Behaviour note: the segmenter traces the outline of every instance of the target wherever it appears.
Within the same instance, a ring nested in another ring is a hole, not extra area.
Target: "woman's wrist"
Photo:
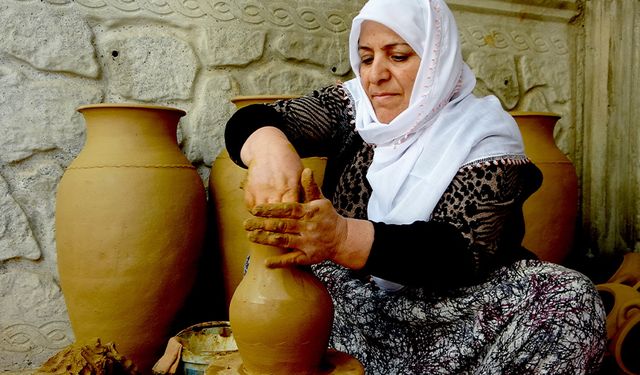
[[[374,237],[374,228],[373,223],[367,220],[363,220],[350,218],[345,218],[347,226],[347,235],[344,241],[338,250],[333,260],[334,262],[350,269],[357,270],[363,268],[366,263],[371,250]]]

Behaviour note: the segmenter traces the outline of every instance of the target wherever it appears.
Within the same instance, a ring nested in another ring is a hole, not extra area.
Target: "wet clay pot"
[[[261,374],[318,374],[322,360],[326,353],[333,317],[333,307],[331,299],[324,285],[308,270],[295,267],[269,269],[263,264],[267,257],[284,253],[284,249],[252,243],[247,238],[242,223],[249,215],[245,207],[242,183],[247,172],[230,161],[227,151],[223,151],[213,165],[209,183],[211,199],[215,205],[216,228],[225,277],[225,286],[229,309],[229,318],[241,359],[241,373],[254,375]],[[266,96],[237,97],[232,100],[238,108],[251,104],[268,102],[293,96]],[[302,164],[313,169],[318,183],[322,182],[325,160],[321,158],[304,158]],[[249,254],[250,262],[245,277],[242,268]]]
[[[223,149],[215,160],[212,166],[208,184],[210,197],[209,202],[211,209],[211,231],[218,237],[215,243],[219,258],[224,287],[224,306],[228,307],[235,290],[242,279],[244,272],[244,265],[249,252],[249,241],[243,228],[242,224],[249,214],[244,205],[244,193],[242,189],[242,185],[246,175],[246,170],[236,165],[231,159],[227,151]],[[241,96],[233,98],[232,101],[238,109],[251,104],[267,103],[280,99],[289,99],[297,96],[279,95],[261,95],[259,96]],[[319,157],[310,157],[302,160],[305,167],[311,168],[314,172],[315,179],[321,186],[326,159]],[[219,318],[227,319],[226,310]]]
[[[542,172],[543,176],[542,186],[524,202],[525,234],[523,246],[536,254],[540,259],[561,264],[570,252],[573,247],[578,206],[578,189],[577,176],[573,164],[556,145],[553,134],[556,124],[560,117],[558,114],[542,112],[510,112],[516,121],[522,134],[526,154]]]
[[[615,272],[610,278],[607,282],[612,283],[619,283],[629,285],[629,286],[640,285],[640,253],[636,252],[631,252],[625,254],[621,263]]]
[[[246,274],[234,293],[229,310],[230,322],[242,361],[242,367],[247,374],[298,375],[311,375],[319,372],[321,362],[326,352],[333,319],[333,305],[329,294],[323,284],[309,271],[295,267],[272,269],[265,267],[265,259],[271,256],[283,254],[286,250],[275,247],[251,243],[250,248],[250,263]]]
[[[87,137],[84,148],[64,173],[57,190],[55,226],[60,280],[75,338],[81,342],[97,337],[106,342],[113,342],[120,353],[131,359],[143,373],[150,373],[152,365],[161,355],[168,338],[171,323],[193,285],[197,259],[201,250],[206,226],[206,199],[203,183],[195,169],[182,153],[176,141],[177,124],[184,111],[167,107],[123,104],[96,104],[78,108],[86,121]]]

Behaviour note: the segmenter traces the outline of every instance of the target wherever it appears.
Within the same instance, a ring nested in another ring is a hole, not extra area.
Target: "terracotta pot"
[[[608,349],[615,359],[615,361],[622,373],[630,375],[636,375],[640,374],[640,292],[636,299],[627,301],[618,311],[616,332],[610,341]]]
[[[628,285],[633,286],[640,283],[640,253],[635,252],[631,252],[625,254],[621,263],[615,272],[607,282],[612,283],[619,283]]]
[[[317,374],[322,360],[326,352],[333,319],[333,307],[331,299],[325,287],[311,272],[295,267],[272,269],[267,268],[264,263],[267,257],[282,254],[287,250],[252,243],[250,264],[246,274],[236,290],[231,301],[229,312],[230,322],[242,361],[244,370],[249,374],[271,374],[276,375]]]
[[[170,325],[192,287],[206,227],[206,199],[203,183],[195,169],[181,152],[176,141],[177,124],[184,111],[167,107],[123,104],[96,104],[78,108],[86,120],[87,138],[84,148],[64,173],[57,190],[56,213],[56,237],[60,280],[76,340],[83,342],[97,336],[105,342],[114,342],[119,352],[133,360],[142,372],[149,373],[156,359],[160,357],[170,334]]]
[[[236,165],[231,159],[227,151],[223,149],[215,160],[212,166],[208,184],[211,209],[211,231],[217,235],[216,243],[224,285],[224,294],[225,306],[228,307],[235,290],[242,279],[244,272],[244,265],[249,252],[249,241],[241,224],[250,216],[244,205],[244,193],[242,189],[242,185],[246,175],[246,170]],[[259,96],[240,96],[231,99],[238,109],[251,104],[271,102],[278,99],[287,99],[297,97],[288,95],[261,95]],[[313,169],[316,180],[321,186],[326,159],[319,157],[310,157],[302,160],[305,167]],[[226,311],[221,314],[220,319],[227,319]]]
[[[525,236],[523,242],[524,247],[534,252],[540,259],[561,264],[570,252],[573,247],[578,206],[578,189],[577,176],[573,164],[556,145],[553,134],[556,123],[560,117],[558,114],[541,112],[510,112],[518,124],[523,137],[526,152],[528,156],[540,169],[543,175],[543,185],[525,203],[523,208],[525,220]]]
[[[605,283],[596,285],[596,288],[603,302],[604,307],[607,314],[607,319],[606,323],[607,327],[607,335],[608,339],[612,339],[619,327],[619,318],[624,307],[631,301],[640,300],[640,282],[634,286],[630,286],[617,283]]]
[[[210,230],[216,239],[214,251],[217,255],[216,271],[221,273],[224,286],[223,290],[224,295],[217,297],[224,300],[224,309],[218,313],[217,319],[228,320],[228,307],[235,289],[242,279],[244,272],[244,265],[249,253],[248,247],[250,243],[243,228],[243,222],[250,216],[244,204],[244,193],[241,187],[247,172],[232,161],[227,151],[223,150],[215,160],[212,166],[208,182],[210,213]]]
[[[293,267],[278,269],[269,269],[264,266],[264,259],[269,256],[286,252],[280,248],[255,244],[248,240],[242,224],[249,214],[245,207],[242,184],[247,172],[231,161],[227,152],[223,150],[212,167],[209,183],[211,201],[214,205],[215,223],[225,282],[226,298],[229,308],[229,319],[242,361],[242,373],[255,374],[316,374],[322,360],[326,353],[333,317],[332,301],[324,285],[309,271]],[[293,98],[295,96],[269,95],[265,96],[245,96],[232,99],[238,108],[251,104],[269,102],[279,99]],[[321,185],[325,162],[324,158],[304,158],[302,164],[313,169],[316,180]],[[244,264],[250,252],[251,261],[244,278],[243,273]]]

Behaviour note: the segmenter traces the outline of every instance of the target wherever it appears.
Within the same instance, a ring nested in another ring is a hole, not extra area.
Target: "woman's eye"
[[[391,58],[392,60],[400,62],[400,61],[404,61],[408,59],[408,56],[404,55],[392,55]]]
[[[373,57],[369,56],[362,56],[361,59],[361,63],[367,65],[371,64],[373,61]]]

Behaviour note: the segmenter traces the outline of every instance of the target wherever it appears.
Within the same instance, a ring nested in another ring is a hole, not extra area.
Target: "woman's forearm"
[[[265,126],[256,130],[247,138],[242,147],[240,153],[241,159],[246,166],[250,166],[251,162],[258,157],[269,157],[269,154],[279,154],[284,151],[289,152],[293,149],[285,134],[277,128],[272,126]]]

